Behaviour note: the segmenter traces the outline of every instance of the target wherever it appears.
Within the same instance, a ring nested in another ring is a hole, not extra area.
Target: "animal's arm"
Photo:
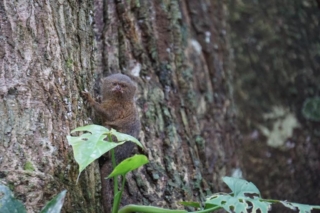
[[[87,100],[91,107],[93,107],[97,113],[98,112],[101,115],[105,117],[106,119],[110,119],[111,117],[110,112],[104,108],[103,107],[103,106],[94,100],[90,94],[90,93],[83,91],[82,93],[83,97]]]

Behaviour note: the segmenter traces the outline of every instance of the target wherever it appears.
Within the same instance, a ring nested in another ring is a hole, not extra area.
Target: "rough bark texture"
[[[97,164],[92,165],[81,175],[80,182],[76,184],[78,168],[73,159],[72,151],[66,140],[66,135],[73,129],[88,122],[88,118],[81,99],[80,94],[88,75],[94,72],[92,65],[94,41],[92,26],[92,1],[35,1],[17,1],[5,0],[0,2],[0,22],[1,26],[0,49],[0,111],[1,119],[0,127],[0,173],[1,183],[11,186],[17,198],[25,203],[29,212],[39,212],[46,202],[63,189],[68,189],[66,201],[64,208],[66,212],[100,212],[99,185],[100,178]]]
[[[320,196],[320,145],[319,122],[306,119],[302,113],[303,105],[308,98],[313,98],[320,95],[320,54],[319,50],[320,40],[320,10],[316,0],[292,0],[280,1],[250,0],[238,1],[230,0],[229,4],[232,45],[234,49],[234,57],[236,64],[234,89],[239,121],[243,130],[246,134],[242,148],[245,177],[256,184],[265,197],[273,198],[312,204],[319,204]]]
[[[235,153],[235,143],[237,132],[234,126],[228,87],[230,76],[226,65],[229,61],[224,9],[221,1],[135,0],[58,1],[54,0],[42,2],[0,1],[0,11],[2,38],[0,52],[1,59],[0,93],[2,101],[0,105],[1,119],[1,144],[0,173],[4,183],[11,185],[16,195],[26,203],[30,212],[36,212],[42,207],[45,201],[64,188],[69,189],[67,200],[64,207],[64,212],[101,212],[99,201],[99,180],[97,164],[90,166],[80,177],[80,182],[76,185],[77,167],[65,137],[73,128],[88,123],[87,116],[92,114],[84,107],[80,92],[85,88],[99,96],[100,78],[111,73],[121,72],[132,76],[139,84],[138,104],[141,117],[142,129],[139,140],[145,145],[150,162],[141,172],[131,173],[128,178],[130,184],[125,194],[132,202],[177,208],[182,208],[176,202],[183,200],[201,200],[208,194],[222,189],[221,176],[231,175],[231,170],[239,166]],[[99,123],[99,119],[94,117],[94,123]]]
[[[177,202],[183,200],[198,200],[206,195],[213,189],[209,182],[215,186],[214,190],[221,189],[220,177],[224,175],[230,175],[231,167],[237,167],[237,161],[233,159],[235,147],[233,141],[237,133],[231,123],[233,119],[229,109],[231,101],[228,97],[226,63],[229,59],[226,49],[227,45],[225,38],[226,28],[224,20],[224,11],[221,3],[208,1],[110,1],[95,1],[95,19],[98,42],[101,49],[100,64],[97,69],[98,76],[104,76],[111,73],[120,72],[136,77],[139,85],[138,105],[141,113],[142,130],[140,139],[147,148],[147,154],[151,162],[144,171],[134,172],[129,177],[129,189],[127,193],[131,196],[131,202],[178,208]],[[95,90],[98,94],[99,90],[96,86]],[[100,84],[97,77],[96,85]]]

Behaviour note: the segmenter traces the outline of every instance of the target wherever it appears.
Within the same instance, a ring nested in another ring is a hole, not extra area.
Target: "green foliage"
[[[311,120],[320,122],[320,97],[315,97],[313,98],[309,98],[305,100],[302,110],[302,113],[305,118]]]
[[[66,195],[67,190],[64,190],[61,192],[50,201],[47,204],[40,213],[60,213],[62,207],[64,202],[64,199]]]
[[[13,194],[9,188],[3,185],[0,185],[0,212],[3,213],[25,213],[26,211],[25,207],[24,206],[20,201],[15,199],[13,195]]]
[[[70,145],[72,145],[75,159],[79,166],[79,174],[91,163],[100,157],[107,152],[111,151],[112,164],[114,168],[113,172],[107,177],[109,178],[114,177],[114,199],[112,213],[118,212],[118,209],[120,202],[125,183],[125,175],[129,172],[149,162],[148,161],[147,157],[143,155],[136,155],[132,157],[128,158],[123,161],[117,166],[115,164],[114,148],[127,142],[133,142],[142,148],[143,148],[142,144],[135,138],[129,135],[122,133],[118,132],[113,129],[110,130],[102,126],[96,125],[86,125],[88,126],[79,127],[73,130],[71,133],[80,132],[85,132],[78,136],[67,136],[67,139]],[[123,176],[122,180],[123,180],[121,189],[119,192],[118,185],[118,178],[119,174]]]
[[[115,191],[112,213],[114,213],[118,212],[119,206],[124,188],[125,184],[125,177],[128,172],[132,171],[149,162],[146,156],[142,155],[135,155],[133,156],[128,158],[122,161],[119,165],[115,166],[114,170],[112,172],[107,178],[115,177],[114,178],[114,193]],[[121,191],[118,191],[117,177],[119,176],[119,175],[123,176],[122,181],[123,179]]]
[[[250,209],[255,213],[258,209],[262,212],[268,212],[271,206],[271,203],[267,201],[261,201],[260,197],[260,193],[257,187],[253,183],[245,181],[246,180],[241,179],[228,177],[224,177],[223,180],[228,186],[232,192],[231,194],[226,194],[218,193],[213,195],[208,198],[205,203],[207,208],[214,206],[219,206],[223,208],[229,212],[234,212],[238,213],[245,212]],[[252,207],[249,205],[251,203]]]
[[[0,185],[0,212],[3,213],[26,213],[26,209],[22,203],[18,200],[16,200],[13,196],[13,194],[9,188],[3,185]],[[50,201],[47,204],[40,213],[60,213],[64,200],[66,194],[66,190],[65,190],[61,192]]]
[[[268,212],[271,208],[271,204],[277,203],[281,203],[285,206],[291,209],[295,210],[299,209],[299,213],[310,213],[312,209],[320,209],[320,206],[314,206],[283,201],[262,199],[259,191],[257,187],[252,183],[245,180],[236,178],[228,177],[223,177],[223,181],[228,185],[232,192],[230,193],[217,193],[210,196],[206,199],[204,204],[205,208],[200,209],[202,203],[194,202],[181,202],[181,204],[185,206],[194,207],[201,210],[191,212],[194,213],[207,213],[212,212],[221,208],[224,208],[227,212],[234,213],[259,212],[264,213]],[[119,210],[119,213],[128,213],[137,211],[146,213],[153,212],[152,207],[146,206],[128,205]],[[157,208],[157,213],[165,213],[169,211],[168,209]],[[175,212],[179,212],[179,210],[169,210]]]
[[[228,186],[232,191],[230,194],[220,193],[215,194],[209,197],[205,202],[206,208],[210,208],[214,206],[219,206],[223,208],[228,212],[236,213],[249,212],[256,212],[259,210],[263,213],[268,212],[271,208],[271,204],[276,203],[282,203],[286,207],[296,210],[298,208],[300,213],[310,213],[312,209],[320,209],[320,206],[314,206],[302,204],[294,203],[286,201],[272,200],[262,199],[259,191],[256,186],[252,183],[242,179],[228,177],[224,177],[223,180]]]
[[[296,211],[298,208],[300,213],[310,213],[313,208],[317,209],[318,208],[319,210],[320,206],[313,206],[302,204],[295,203],[284,201],[280,201],[282,204],[288,208],[289,208],[295,211]]]
[[[101,126],[95,125],[90,125],[77,128],[71,132],[85,131],[81,136],[67,136],[69,142],[73,148],[75,158],[79,166],[79,173],[87,166],[106,152],[111,151],[112,160],[114,168],[112,172],[107,178],[114,178],[114,201],[112,211],[112,213],[127,213],[131,212],[160,213],[185,213],[188,211],[182,210],[173,210],[155,207],[154,206],[132,205],[128,205],[118,210],[125,183],[125,175],[129,172],[136,169],[149,162],[145,155],[136,155],[123,160],[119,165],[115,165],[115,158],[113,149],[119,145],[121,145],[127,141],[131,141],[142,147],[139,141],[131,136],[111,130]],[[254,184],[245,180],[231,177],[224,177],[223,180],[231,190],[231,193],[217,193],[209,196],[203,204],[198,202],[181,202],[182,205],[199,209],[198,211],[194,211],[193,213],[208,213],[222,208],[229,212],[236,213],[255,212],[259,211],[264,213],[271,209],[271,204],[276,203],[281,203],[285,206],[291,209],[298,209],[302,213],[308,213],[313,209],[320,209],[320,206],[313,206],[283,201],[262,199],[260,192]],[[122,180],[121,189],[118,188],[118,176],[122,176]],[[112,140],[115,136],[118,142],[113,142]]]
[[[84,170],[87,166],[106,152],[111,151],[112,160],[114,169],[107,178],[114,178],[114,200],[112,213],[128,213],[132,212],[153,213],[188,213],[184,210],[173,210],[151,206],[135,205],[129,205],[125,206],[118,211],[121,198],[125,184],[125,177],[127,173],[136,169],[149,162],[146,156],[142,155],[135,155],[124,160],[119,165],[115,165],[114,148],[128,141],[133,142],[142,147],[141,143],[133,137],[116,131],[112,129],[110,130],[104,127],[96,125],[90,125],[77,128],[70,133],[79,132],[85,132],[79,136],[67,136],[69,144],[72,145],[75,159],[79,166],[79,173]],[[204,203],[194,202],[180,202],[182,205],[199,209],[191,213],[208,213],[222,208],[231,213],[260,212],[264,213],[270,211],[271,204],[280,203],[293,210],[299,210],[299,213],[310,213],[312,209],[320,209],[320,206],[314,206],[283,201],[262,199],[260,192],[254,184],[245,180],[231,177],[223,177],[223,180],[231,190],[231,193],[217,193],[208,197]],[[25,213],[26,210],[22,203],[14,198],[12,193],[8,187],[0,185],[0,213]],[[66,194],[66,189],[51,200],[43,209],[40,213],[60,213]],[[118,176],[122,176],[122,180],[121,189],[118,188]],[[114,138],[119,142],[112,142]]]
[[[96,125],[86,125],[88,126],[79,127],[73,130],[71,133],[80,132],[80,131],[85,132],[79,136],[67,136],[68,143],[73,146],[74,157],[76,161],[79,165],[79,174],[91,163],[100,157],[105,153],[113,149],[118,146],[123,144],[127,141],[131,141],[142,147],[141,143],[133,137],[129,135],[118,132],[113,129],[110,130],[102,126]],[[113,142],[109,140],[112,136],[116,137],[118,142]]]
[[[114,177],[120,175],[124,175],[124,176],[129,172],[134,170],[149,162],[146,156],[144,155],[135,155],[131,157],[124,160],[119,164],[116,166],[112,172],[108,177],[109,178]]]
[[[223,180],[228,186],[232,191],[235,197],[236,196],[240,195],[243,196],[247,196],[244,194],[248,194],[260,196],[261,195],[260,192],[256,186],[252,183],[242,179],[229,177],[222,177]]]

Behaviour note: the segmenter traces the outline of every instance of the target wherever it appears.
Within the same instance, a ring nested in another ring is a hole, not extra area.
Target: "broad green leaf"
[[[1,185],[0,186],[0,212],[3,213],[26,213],[26,210],[24,206],[20,201],[15,199],[12,192],[10,190],[7,186]]]
[[[89,125],[81,127],[74,129],[71,133],[79,131],[85,131],[87,132],[79,136],[66,136],[69,143],[73,148],[74,157],[76,161],[79,165],[79,174],[92,162],[100,157],[105,153],[118,146],[126,142],[126,141],[121,142],[117,143],[104,140],[111,131],[104,127],[97,125]]]
[[[73,133],[79,131],[88,131],[94,133],[104,133],[109,132],[109,129],[106,128],[102,126],[93,124],[88,125],[79,127],[78,127],[70,132]]]
[[[264,201],[260,201],[260,200],[257,196],[253,199],[241,195],[235,196],[233,196],[229,194],[223,194],[217,193],[219,194],[215,194],[206,200],[208,201],[205,202],[206,206],[206,210],[207,209],[213,206],[211,205],[216,205],[221,207],[225,209],[228,212],[232,212],[239,213],[246,212],[251,208],[252,211],[252,212],[256,212],[260,209],[260,212],[266,212],[270,209],[271,203]],[[248,206],[248,202],[250,202],[252,206],[253,207]]]
[[[131,171],[136,169],[145,164],[149,162],[146,156],[144,155],[135,155],[133,156],[128,158],[124,160],[116,166],[112,172],[107,178],[110,178],[119,175],[124,175]]]
[[[270,203],[266,201],[261,201],[260,198],[256,197],[253,198],[255,199],[248,199],[246,200],[252,203],[252,212],[258,212],[259,209],[261,211],[259,212],[265,213],[263,212],[268,212],[271,208],[271,203]]]
[[[244,200],[243,198],[236,198],[228,194],[215,194],[210,197],[210,200],[208,200],[205,202],[206,206],[206,210],[207,209],[213,206],[211,205],[216,205],[221,207],[225,209],[228,212],[234,212],[236,213],[247,212],[248,205]]]
[[[206,199],[205,206],[206,209],[212,207],[212,205],[216,205],[221,207],[225,209],[226,211],[239,213],[243,212],[247,212],[249,209],[253,212],[257,212],[259,210],[262,212],[266,212],[270,209],[271,203],[267,201],[262,201],[260,198],[260,193],[256,186],[252,183],[245,180],[236,178],[228,177],[223,177],[223,181],[227,184],[232,191],[232,194],[218,193],[213,195]]]
[[[184,206],[190,207],[199,208],[201,207],[200,203],[191,201],[183,201],[178,203]]]
[[[303,204],[296,203],[285,201],[280,201],[282,204],[288,208],[292,209],[293,210],[297,210],[297,208],[299,209],[299,213],[311,213],[311,210],[314,209],[320,209],[320,206],[315,206]]]
[[[234,196],[242,195],[243,196],[247,196],[248,194],[252,195],[261,196],[260,192],[256,186],[252,183],[242,179],[230,177],[222,177],[223,180],[233,192]]]
[[[115,136],[116,136],[118,142],[121,142],[130,141],[136,144],[142,148],[144,148],[142,144],[134,137],[130,135],[119,132],[115,131],[117,130],[111,129],[110,133]]]
[[[63,205],[65,196],[67,191],[65,190],[64,190],[61,192],[50,201],[45,206],[40,213],[60,213],[61,209]]]

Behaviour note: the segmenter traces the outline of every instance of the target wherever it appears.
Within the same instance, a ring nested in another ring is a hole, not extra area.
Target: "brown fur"
[[[101,104],[95,101],[88,92],[81,92],[90,105],[103,119],[103,124],[108,128],[112,128],[120,132],[131,135],[137,138],[140,130],[140,122],[138,113],[134,98],[136,87],[135,83],[127,76],[122,74],[114,74],[107,77],[103,80],[101,92],[102,96],[102,100]],[[111,179],[106,180],[105,178],[111,173],[112,169],[111,161],[106,157],[102,157],[100,160],[100,168],[102,187],[102,202],[106,213],[111,212],[113,197],[113,185]],[[135,145],[131,142],[127,142],[123,145],[119,146],[115,149],[115,154],[117,163],[130,156]]]

